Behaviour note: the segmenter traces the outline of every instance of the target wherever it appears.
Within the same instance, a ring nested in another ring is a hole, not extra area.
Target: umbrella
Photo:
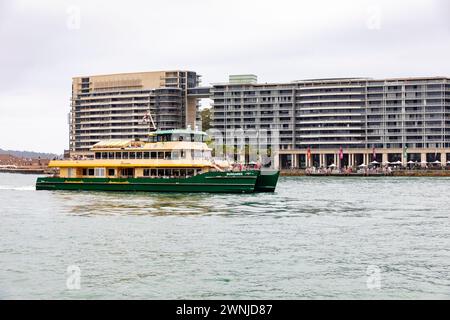
[[[447,161],[447,164],[450,164],[450,161]]]
[[[393,163],[396,164],[399,165],[403,163],[399,160]]]
[[[442,163],[438,160],[437,159],[436,161],[432,163],[436,164],[440,164]]]
[[[417,163],[411,160],[407,162],[409,163],[407,164],[414,164]]]
[[[361,164],[361,165],[358,166],[360,167],[366,167],[366,165],[365,164]]]
[[[370,163],[372,164],[378,164],[380,163],[375,160]]]
[[[329,167],[335,167],[337,166],[333,163],[334,164],[329,165]]]

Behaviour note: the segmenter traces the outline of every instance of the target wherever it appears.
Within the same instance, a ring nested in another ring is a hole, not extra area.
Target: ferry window
[[[193,142],[194,142],[194,134],[191,134],[190,137],[190,141]]]
[[[105,168],[95,168],[94,171],[94,175],[97,177],[104,177],[105,175]]]
[[[194,169],[187,169],[186,172],[186,176],[189,177],[194,176]]]
[[[129,153],[127,152],[123,152],[122,156],[123,155],[122,159],[123,158],[124,159],[128,159],[129,157]]]
[[[150,171],[150,175],[153,177],[157,176],[157,169],[151,169]]]
[[[164,152],[158,152],[158,159],[164,159]]]
[[[137,152],[136,155],[137,160],[138,159],[142,159],[143,154],[141,153],[143,152]]]
[[[202,151],[200,150],[194,150],[194,159],[201,159],[202,157]]]
[[[151,155],[151,159],[157,159],[157,152],[151,152],[150,157]]]
[[[114,153],[113,152],[109,152],[108,154],[108,158],[110,159],[114,159]]]
[[[122,153],[121,152],[117,152],[116,155],[116,159],[121,159],[122,157]]]
[[[179,177],[180,175],[180,170],[178,169],[174,169],[173,172],[173,176],[175,177]]]
[[[164,172],[164,176],[168,177],[172,176],[172,169],[165,169]]]
[[[165,154],[164,159],[169,160],[171,159],[171,152],[165,152]]]
[[[129,155],[130,160],[131,159],[135,159],[136,157],[136,153],[134,152],[130,152]]]
[[[179,140],[180,136],[179,134],[172,134],[171,141],[178,141]]]
[[[194,159],[194,151],[195,150],[191,149],[191,159]]]
[[[108,169],[108,176],[115,176],[115,169]]]
[[[102,159],[107,159],[107,152],[102,152]]]
[[[69,178],[76,177],[77,175],[77,169],[75,168],[69,168],[68,171],[68,176]]]
[[[144,152],[143,155],[144,160],[145,159],[149,159],[150,157],[150,153],[148,152]]]
[[[180,159],[180,151],[176,150],[174,151],[172,151],[171,156],[172,159],[176,160]]]
[[[181,150],[180,153],[180,158],[183,159],[185,158],[185,150]]]
[[[122,169],[122,176],[129,177],[134,177],[134,169],[132,168],[124,168],[126,169]]]
[[[143,176],[147,177],[150,176],[150,169],[144,169],[143,172]]]
[[[87,169],[87,175],[90,176],[94,176],[95,175],[95,171],[92,167],[91,169]]]
[[[195,134],[194,137],[194,141],[197,142],[201,142],[202,140],[202,136],[199,134]]]
[[[82,174],[83,176],[87,176],[87,169],[82,169]]]
[[[101,159],[101,153],[100,152],[96,152],[95,155],[95,159]]]

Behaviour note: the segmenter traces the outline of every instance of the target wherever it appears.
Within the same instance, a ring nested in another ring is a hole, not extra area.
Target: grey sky
[[[203,84],[226,81],[229,73],[256,73],[260,82],[289,81],[299,79],[350,76],[379,77],[450,75],[450,2],[445,0],[352,1],[287,1],[201,0],[140,1],[130,0],[118,3],[100,0],[83,1],[49,0],[0,0],[0,149],[22,149],[62,153],[68,145],[68,131],[67,116],[71,91],[71,77],[80,75],[172,69],[190,69],[203,75]]]

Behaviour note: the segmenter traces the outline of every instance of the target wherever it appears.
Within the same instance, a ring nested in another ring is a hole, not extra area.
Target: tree
[[[210,121],[211,123],[211,108],[206,108],[201,111],[202,129],[202,131],[207,131],[211,126]]]

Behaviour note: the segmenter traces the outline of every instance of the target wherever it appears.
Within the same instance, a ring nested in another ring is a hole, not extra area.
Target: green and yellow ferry
[[[149,141],[123,140],[108,140],[100,141],[91,148],[91,156],[82,159],[56,160],[50,162],[49,167],[59,169],[59,175],[37,178],[36,190],[84,190],[117,191],[180,192],[246,193],[259,192],[274,192],[279,175],[279,171],[261,169],[235,170],[225,161],[215,161],[211,156],[211,150],[206,143],[207,135],[203,132],[189,129],[156,131],[149,134]]]

